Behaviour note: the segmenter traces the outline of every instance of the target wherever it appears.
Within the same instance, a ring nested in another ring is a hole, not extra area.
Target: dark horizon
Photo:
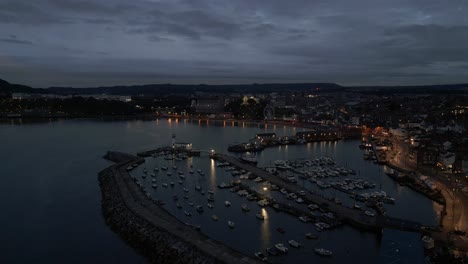
[[[335,82],[268,82],[262,83],[258,82],[248,83],[228,83],[224,84],[218,83],[149,83],[135,84],[137,83],[129,84],[118,84],[102,86],[90,86],[86,87],[68,86],[58,86],[36,87],[27,85],[24,83],[13,83],[7,80],[0,78],[0,81],[4,81],[12,85],[17,85],[24,86],[35,89],[45,89],[43,90],[52,89],[98,89],[105,88],[128,87],[164,86],[167,85],[180,86],[184,86],[203,87],[203,86],[210,87],[248,86],[257,86],[280,85],[335,85],[341,88],[360,88],[364,89],[377,88],[421,88],[425,87],[432,88],[436,88],[440,86],[445,87],[455,87],[464,89],[468,88],[468,83],[451,83],[421,84],[407,85],[403,84],[397,85],[345,85]]]

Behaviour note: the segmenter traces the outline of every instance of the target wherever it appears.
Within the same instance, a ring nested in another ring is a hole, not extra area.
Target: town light
[[[263,190],[266,191],[269,189],[265,186],[264,188],[263,186]]]

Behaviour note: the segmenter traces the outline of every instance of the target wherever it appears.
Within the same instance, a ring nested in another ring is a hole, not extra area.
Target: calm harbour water
[[[68,262],[80,263],[89,262],[141,263],[145,260],[137,254],[106,226],[102,217],[97,173],[110,164],[101,157],[108,150],[117,150],[131,153],[170,144],[172,133],[176,134],[178,140],[191,143],[198,149],[225,152],[229,144],[246,141],[258,132],[273,131],[280,135],[294,134],[299,128],[281,127],[248,127],[200,122],[158,120],[154,121],[126,121],[110,122],[87,120],[69,120],[37,124],[11,125],[0,125],[0,136],[2,140],[0,151],[2,181],[0,195],[1,206],[3,213],[0,222],[2,230],[2,252],[0,259],[1,263],[45,262],[49,263]],[[345,263],[351,260],[366,263],[423,263],[422,248],[417,234],[385,230],[382,237],[346,226],[320,233],[320,240],[306,241],[304,233],[313,231],[311,224],[305,224],[290,216],[275,212],[271,208],[263,209],[268,218],[263,222],[256,219],[254,214],[262,210],[254,203],[250,203],[227,190],[220,190],[214,187],[219,183],[233,178],[228,172],[216,167],[206,156],[179,162],[178,169],[189,170],[189,164],[206,172],[205,176],[195,175],[187,178],[186,187],[190,189],[189,196],[194,203],[206,205],[206,197],[194,191],[195,184],[215,191],[214,211],[221,220],[215,223],[211,219],[211,209],[205,208],[204,214],[198,214],[195,209],[185,204],[183,209],[177,209],[172,199],[172,193],[183,195],[174,173],[175,187],[152,189],[153,196],[167,201],[166,209],[184,221],[202,225],[203,232],[246,254],[251,254],[280,242],[287,244],[288,240],[293,239],[303,244],[305,248],[298,250],[291,248],[287,257],[273,258],[276,262],[302,263],[316,261],[327,263]],[[406,218],[428,224],[437,223],[437,213],[432,202],[424,197],[394,183],[384,173],[386,168],[364,161],[357,141],[340,141],[335,143],[319,143],[297,146],[278,147],[265,150],[259,156],[259,166],[265,166],[278,159],[292,159],[326,155],[334,158],[338,164],[359,171],[359,176],[375,183],[398,201],[395,205],[386,206],[390,216]],[[321,258],[312,252],[314,247],[325,247],[334,251],[334,256],[329,259]],[[147,162],[148,169],[167,164],[166,160],[149,158]],[[337,196],[347,203],[347,195],[329,190],[327,195]],[[247,203],[253,210],[249,213],[242,213],[239,205]],[[226,226],[227,219],[236,222],[236,228],[231,230]],[[274,230],[280,226],[287,230],[284,235]],[[223,206],[224,200],[230,200],[233,205],[229,208]],[[183,210],[191,210],[193,216],[188,218],[184,215]],[[141,166],[132,173],[139,177]],[[161,172],[158,180],[162,182],[164,178]],[[151,180],[146,179],[147,186],[151,186]]]

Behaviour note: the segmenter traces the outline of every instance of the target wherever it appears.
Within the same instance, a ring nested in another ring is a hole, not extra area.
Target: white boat
[[[225,201],[225,206],[227,207],[231,206],[231,203],[229,201]]]
[[[164,187],[168,187],[168,184],[167,183],[163,183],[162,186]]]
[[[209,208],[214,208],[214,205],[210,203],[208,203],[207,206]]]
[[[162,165],[161,170],[168,170],[168,167],[167,166],[163,166]]]
[[[279,166],[283,165],[283,166],[287,163],[283,160],[276,160],[274,163],[275,166]]]
[[[258,205],[262,207],[264,207],[268,205],[270,203],[268,201],[264,199],[265,200],[261,200],[257,202]]]
[[[286,254],[287,252],[288,254],[288,248],[281,243],[279,243],[275,245],[275,248],[282,253]]]
[[[192,169],[188,172],[191,174],[195,173],[194,172]]]
[[[180,208],[178,209],[182,208],[182,205],[178,203],[176,204],[177,208]]]
[[[315,253],[316,253],[323,256],[332,256],[333,252],[325,249],[323,248],[315,248]]]
[[[153,170],[153,171],[158,172],[159,170],[158,166],[157,168],[156,166]]]
[[[264,253],[262,252],[257,252],[254,254],[256,258],[263,262],[267,262],[268,260]]]
[[[171,172],[167,172],[167,176],[171,176],[173,174]]]
[[[294,240],[289,240],[288,243],[293,247],[297,248],[301,247],[301,244]]]
[[[154,188],[157,188],[158,185],[156,184],[152,184],[153,189]]]
[[[191,213],[186,211],[184,211],[184,214],[187,216],[191,216]]]
[[[170,182],[170,185],[173,186],[174,186],[174,182]]]
[[[247,153],[243,153],[240,159],[240,160],[244,162],[256,165],[258,162],[257,158],[255,154]]]
[[[369,211],[365,211],[365,214],[370,217],[374,217],[375,215],[375,214]]]
[[[257,216],[256,217],[261,220],[264,220],[265,218],[263,214],[259,213],[255,215]]]
[[[214,221],[218,221],[219,219],[217,215],[212,215],[213,222]]]
[[[234,228],[235,227],[235,223],[232,221],[228,221],[228,225],[230,228]]]

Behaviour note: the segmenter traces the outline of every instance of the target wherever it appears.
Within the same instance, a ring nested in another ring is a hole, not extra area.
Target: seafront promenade
[[[415,177],[422,175],[429,176],[439,189],[444,201],[440,219],[441,232],[433,233],[434,238],[445,243],[447,241],[453,243],[454,248],[464,251],[468,251],[468,236],[456,236],[452,234],[455,230],[464,232],[468,232],[468,196],[460,192],[454,192],[454,191],[449,180],[441,175],[430,169],[424,168],[418,168],[414,162],[410,162],[407,160],[409,155],[408,147],[400,140],[395,139],[392,143],[395,147],[394,154],[396,155],[391,159],[386,160],[386,164],[393,169],[402,172],[411,174]]]

